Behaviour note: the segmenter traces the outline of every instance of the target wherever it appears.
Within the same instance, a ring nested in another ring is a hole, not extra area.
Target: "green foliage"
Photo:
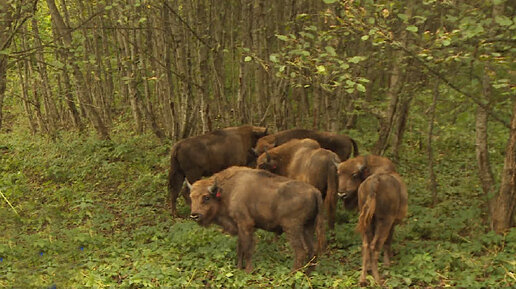
[[[0,218],[4,221],[0,247],[0,287],[39,288],[56,284],[58,288],[120,288],[169,287],[198,288],[208,286],[219,288],[235,287],[356,288],[361,264],[360,236],[355,232],[356,213],[338,209],[336,231],[327,235],[330,241],[327,254],[321,257],[315,271],[309,277],[300,272],[291,273],[292,252],[284,236],[277,238],[272,233],[257,231],[257,244],[254,256],[255,271],[250,275],[236,268],[236,238],[222,234],[217,227],[203,228],[188,220],[171,218],[165,203],[169,145],[162,145],[150,135],[130,136],[119,129],[113,141],[99,141],[91,137],[62,132],[56,142],[18,132],[0,136],[0,142],[5,145],[0,158],[0,188],[19,213],[19,218],[2,199],[0,207]],[[476,169],[469,164],[473,147],[465,140],[467,135],[458,134],[460,141],[456,147],[445,141],[440,152],[452,151],[449,161],[437,159],[437,167],[442,202],[434,208],[428,207],[430,199],[421,165],[425,160],[417,149],[407,150],[407,154],[400,162],[400,170],[408,183],[410,196],[410,213],[405,223],[397,227],[393,247],[396,254],[391,268],[382,270],[388,288],[454,286],[469,288],[490,288],[514,286],[515,280],[511,277],[516,268],[513,257],[516,253],[516,229],[503,236],[488,232],[482,221],[482,201],[477,183],[454,177],[457,173],[470,174]],[[351,135],[361,143],[369,143],[375,136],[351,131]],[[408,144],[412,143],[418,134],[408,133]],[[180,212],[187,214],[189,209],[181,203]]]

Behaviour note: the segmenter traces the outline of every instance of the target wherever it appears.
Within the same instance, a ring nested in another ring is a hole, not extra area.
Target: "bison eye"
[[[202,202],[206,202],[210,200],[210,196],[203,196],[202,200],[204,201]]]

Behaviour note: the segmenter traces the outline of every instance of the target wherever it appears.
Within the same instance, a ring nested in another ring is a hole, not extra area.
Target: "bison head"
[[[219,208],[221,205],[221,190],[218,186],[216,180],[210,179],[206,179],[195,182],[191,187],[190,197],[191,199],[191,213],[190,217],[201,225],[204,226],[211,224],[217,215]]]
[[[273,157],[269,154],[267,150],[265,150],[265,152],[258,157],[257,162],[257,168],[259,169],[263,169],[271,172],[275,172],[277,169],[278,165],[278,161]]]
[[[342,198],[349,198],[353,197],[357,194],[359,186],[365,179],[369,174],[369,170],[367,165],[366,158],[360,156],[355,158],[346,160],[338,165],[338,177],[339,181],[338,186],[338,196]]]
[[[262,154],[267,150],[268,150],[277,146],[277,140],[275,136],[273,135],[268,135],[258,139],[254,151],[258,156]]]

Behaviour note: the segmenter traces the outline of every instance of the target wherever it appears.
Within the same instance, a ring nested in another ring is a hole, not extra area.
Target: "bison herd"
[[[391,161],[384,157],[372,155],[360,156],[355,140],[347,136],[304,129],[294,129],[268,134],[266,128],[246,125],[217,130],[206,134],[185,139],[176,143],[171,150],[171,163],[168,188],[172,215],[177,217],[176,202],[182,190],[184,198],[191,208],[191,218],[202,226],[217,224],[227,233],[238,236],[237,251],[237,266],[249,272],[253,271],[252,256],[254,249],[254,230],[260,229],[286,235],[295,255],[293,271],[307,266],[307,272],[312,270],[318,257],[325,249],[325,219],[330,230],[334,230],[335,214],[338,199],[342,199],[347,210],[358,208],[359,216],[357,230],[362,235],[362,271],[359,281],[361,285],[366,285],[366,274],[369,269],[378,284],[382,282],[378,269],[378,258],[382,249],[384,253],[383,263],[385,268],[390,264],[392,235],[395,227],[405,216],[407,211],[407,188]],[[315,243],[314,232],[317,238]]]

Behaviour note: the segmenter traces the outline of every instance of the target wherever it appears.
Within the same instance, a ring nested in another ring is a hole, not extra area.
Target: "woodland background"
[[[355,288],[360,266],[360,239],[353,229],[357,214],[339,209],[339,221],[328,252],[314,274],[290,273],[291,253],[283,238],[271,243],[272,235],[261,231],[255,256],[257,269],[251,276],[234,268],[235,238],[220,234],[215,228],[205,229],[188,220],[170,218],[165,202],[169,150],[174,141],[220,128],[249,123],[268,127],[272,131],[301,127],[345,133],[357,140],[362,153],[383,154],[395,160],[409,187],[409,217],[394,236],[395,266],[385,271],[388,288],[462,287],[467,288],[507,287],[516,285],[516,235],[514,214],[516,203],[516,108],[514,63],[516,19],[514,2],[501,0],[484,1],[442,0],[411,1],[333,0],[148,1],[0,0],[0,221],[0,287],[39,287],[55,284],[64,288],[103,287],[235,287],[292,286]],[[180,209],[187,216],[189,209],[184,203]]]

